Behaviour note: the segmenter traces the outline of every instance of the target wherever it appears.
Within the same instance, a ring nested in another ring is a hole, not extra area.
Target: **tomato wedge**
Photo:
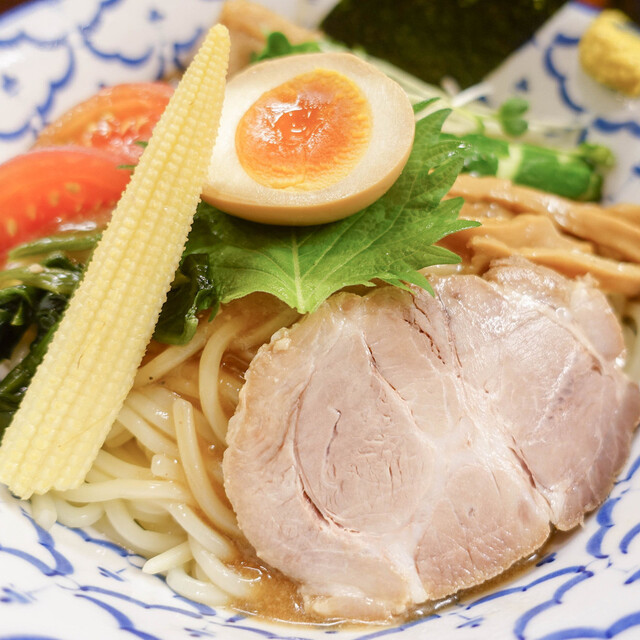
[[[0,166],[0,257],[17,244],[58,231],[62,225],[90,221],[100,226],[106,224],[114,207],[132,175],[130,171],[120,168],[120,158],[100,150],[69,146],[34,150],[15,157]]]
[[[105,88],[87,100],[72,108],[43,130],[36,141],[36,146],[48,146],[74,144],[105,150],[118,155],[124,163],[136,163],[143,149],[137,142],[148,140],[154,127],[164,110],[174,90],[169,84],[159,83],[123,84]]]

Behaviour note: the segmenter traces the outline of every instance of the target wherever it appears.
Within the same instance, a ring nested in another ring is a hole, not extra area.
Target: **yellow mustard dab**
[[[579,47],[580,61],[585,71],[597,81],[628,96],[640,96],[640,32],[636,26],[623,12],[616,10],[605,10],[593,22],[582,37]]]

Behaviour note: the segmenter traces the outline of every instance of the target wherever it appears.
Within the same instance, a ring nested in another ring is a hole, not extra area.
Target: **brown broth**
[[[574,533],[554,531],[546,542],[539,550],[520,560],[499,575],[479,585],[462,591],[442,599],[421,603],[410,608],[402,614],[383,621],[354,620],[334,618],[328,619],[306,612],[295,582],[260,560],[248,543],[243,541],[239,559],[232,566],[245,573],[249,570],[260,574],[261,584],[254,600],[248,601],[236,600],[229,605],[235,611],[260,618],[271,623],[303,625],[307,626],[348,630],[376,627],[390,627],[426,618],[447,608],[465,602],[476,601],[499,590],[507,588],[534,570],[536,566],[550,553],[567,542]]]
[[[229,565],[248,579],[258,580],[255,596],[252,600],[235,600],[229,606],[240,613],[257,617],[273,623],[304,625],[315,627],[349,629],[377,626],[393,626],[425,618],[460,602],[477,600],[499,590],[509,586],[529,572],[553,549],[561,545],[571,536],[571,532],[554,532],[540,549],[519,561],[499,575],[479,585],[459,592],[443,599],[421,603],[410,608],[402,614],[383,621],[352,620],[335,618],[329,619],[307,612],[296,583],[276,569],[269,566],[259,558],[248,542],[243,538],[233,540],[238,552],[238,558]],[[244,376],[250,358],[246,352],[236,352],[232,346],[224,355],[220,367],[239,389],[244,382]],[[222,451],[202,451],[210,461],[222,459]],[[235,406],[228,400],[222,404],[229,418],[235,410]],[[266,298],[257,296],[253,298],[259,306],[253,308],[254,313],[263,304]],[[247,313],[247,306],[229,309],[233,313]],[[265,314],[273,313],[272,309],[266,310],[262,308],[257,315],[263,320]],[[229,505],[228,499],[225,495],[220,497]],[[204,514],[199,515],[206,520]]]

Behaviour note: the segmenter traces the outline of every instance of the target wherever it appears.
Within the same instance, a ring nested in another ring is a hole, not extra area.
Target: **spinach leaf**
[[[18,281],[18,284],[0,289],[0,360],[10,357],[13,350],[29,328],[35,323],[42,334],[42,324],[46,325],[44,331],[48,330],[52,310],[57,321],[59,308],[66,306],[66,302],[81,278],[83,267],[61,254],[54,253],[47,257],[44,261],[29,268],[18,268],[0,271],[0,286],[5,282]]]
[[[54,267],[50,268],[44,267],[40,270],[35,270],[31,268],[16,268],[7,270],[0,272],[0,286],[5,282],[9,282],[15,280],[20,280],[23,284],[33,286],[38,289],[69,296],[73,291],[77,285],[80,279],[80,273],[63,268]]]
[[[40,363],[67,305],[69,298],[82,276],[84,266],[57,252],[45,257],[41,263],[30,267],[10,269],[0,272],[0,286],[5,282],[18,281],[18,284],[0,289],[0,360],[10,357],[16,347],[30,330],[35,333],[24,358],[12,368],[0,383],[0,436],[17,409],[36,368]]]
[[[32,323],[35,316],[34,309],[38,301],[39,293],[36,288],[20,285],[0,290],[0,337],[0,360],[9,358],[14,348],[20,341]]]
[[[168,344],[186,344],[193,336],[198,326],[198,313],[205,310],[211,309],[217,306],[216,290],[209,276],[209,264],[208,257],[203,254],[190,254],[183,260],[163,308],[158,322],[155,329],[154,338],[159,341]]]
[[[8,357],[29,328],[35,325],[36,333],[26,355],[5,377],[0,383],[0,437],[11,420],[13,415],[18,408],[35,370],[42,360],[55,331],[67,305],[68,296],[25,285],[18,285],[0,291],[0,334],[2,338],[0,353],[0,359]],[[10,317],[12,309],[14,314],[12,319],[6,323],[1,319]]]

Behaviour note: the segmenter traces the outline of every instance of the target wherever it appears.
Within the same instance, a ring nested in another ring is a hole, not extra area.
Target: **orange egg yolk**
[[[242,167],[257,182],[270,188],[306,191],[329,187],[349,174],[364,154],[371,138],[372,116],[368,101],[355,83],[341,73],[330,70],[318,69],[300,75],[264,93],[243,115],[236,130],[235,142],[237,154]]]

